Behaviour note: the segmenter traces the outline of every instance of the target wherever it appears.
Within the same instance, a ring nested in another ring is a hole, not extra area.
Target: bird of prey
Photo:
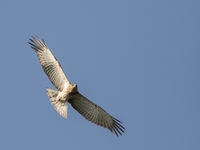
[[[53,85],[58,89],[56,90],[55,90],[48,88],[46,90],[48,96],[49,96],[51,104],[52,104],[55,109],[62,117],[67,118],[67,105],[69,102],[76,111],[77,111],[84,117],[89,121],[105,128],[109,129],[110,131],[118,136],[120,134],[121,136],[123,131],[124,133],[125,128],[122,126],[120,121],[110,115],[104,110],[100,107],[89,100],[81,94],[79,93],[78,88],[76,84],[71,84],[67,78],[59,62],[58,61],[51,52],[49,48],[47,46],[44,40],[40,40],[37,36],[32,36],[32,37],[28,43],[30,44],[32,49],[35,51],[39,59],[41,65],[44,71]]]

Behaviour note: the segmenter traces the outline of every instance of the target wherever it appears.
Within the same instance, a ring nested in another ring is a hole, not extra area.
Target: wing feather
[[[49,48],[47,46],[44,40],[40,40],[36,35],[36,37],[32,36],[32,38],[29,43],[30,44],[32,49],[35,51],[39,59],[41,65],[44,71],[45,72],[49,79],[56,88],[60,91],[62,91],[66,85],[66,84],[69,85],[69,82],[60,64],[51,52]]]
[[[125,128],[121,125],[121,122],[110,115],[107,112],[97,105],[90,101],[85,97],[79,93],[76,93],[69,101],[69,102],[72,106],[75,109],[84,117],[88,120],[98,125],[108,129],[112,132],[118,136],[120,134],[121,136],[123,132],[124,133]]]

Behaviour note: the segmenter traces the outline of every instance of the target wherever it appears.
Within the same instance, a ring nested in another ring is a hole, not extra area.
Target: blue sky
[[[12,0],[1,0],[0,5],[0,45],[1,53],[0,57],[1,75],[0,81],[1,95],[0,116],[1,120],[0,131],[0,149],[90,149],[100,150],[109,149],[119,150],[123,149],[152,150],[190,150],[200,150],[200,108],[200,71],[199,67],[200,61],[200,2],[193,0],[170,0],[166,1],[150,0],[125,0],[121,1],[117,0],[82,0],[44,1],[36,0],[32,1],[22,0],[16,1]],[[48,46],[60,62],[70,81],[77,84],[81,93],[103,108],[112,115],[122,121],[127,133],[120,137],[116,137],[107,130],[97,126],[85,120],[69,105],[68,120],[64,119],[57,114],[51,105],[44,89],[53,87],[42,70],[35,54],[27,43],[29,38],[34,34],[45,40]]]

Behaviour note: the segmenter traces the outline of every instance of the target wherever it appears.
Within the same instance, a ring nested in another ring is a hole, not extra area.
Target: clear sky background
[[[0,64],[1,70],[0,87],[1,93],[0,116],[0,149],[33,149],[88,150],[92,149],[99,150],[123,150],[200,150],[200,145],[200,52],[200,1],[194,0],[169,0],[165,1],[153,0],[78,0],[48,1],[36,0],[32,1],[24,0],[0,0]],[[68,119],[66,120],[58,115],[51,105],[45,92],[45,88],[54,88],[44,73],[34,52],[27,43],[29,38],[34,34],[45,40],[48,46],[60,62],[70,81],[79,85],[79,91],[91,100],[105,109],[109,113],[123,122],[126,132],[122,137],[115,137],[110,131],[95,125],[87,121],[70,106],[68,112]]]

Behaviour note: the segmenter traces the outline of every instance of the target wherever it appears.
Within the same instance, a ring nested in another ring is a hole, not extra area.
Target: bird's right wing
[[[112,132],[114,131],[114,132],[118,137],[118,134],[122,135],[122,131],[123,133],[125,129],[121,124],[121,122],[110,115],[104,110],[100,107],[95,104],[79,93],[76,93],[69,101],[69,102],[72,106],[75,109],[84,117],[88,120],[100,126],[107,128]]]
[[[61,91],[65,88],[64,87],[69,85],[69,82],[64,72],[63,71],[61,66],[57,60],[53,55],[49,49],[48,48],[44,41],[41,41],[37,36],[35,37],[32,36],[32,38],[29,43],[31,46],[31,47],[36,53],[39,59],[41,65],[44,71],[48,77],[49,79],[56,88],[60,91]]]

